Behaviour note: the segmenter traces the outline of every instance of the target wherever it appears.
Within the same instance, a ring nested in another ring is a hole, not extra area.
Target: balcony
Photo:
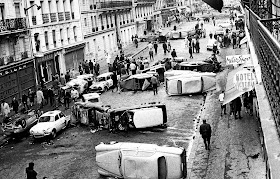
[[[58,15],[58,20],[60,21],[64,21],[64,12],[59,12]]]
[[[100,6],[99,6],[100,8],[98,9],[105,9],[103,8],[107,9],[122,8],[124,8],[126,6],[132,7],[132,1],[111,1],[107,2],[100,2]]]
[[[57,22],[57,13],[50,13],[50,16],[51,22]]]
[[[65,20],[70,20],[71,19],[70,16],[70,12],[65,12]]]
[[[23,51],[25,52],[21,52],[21,59],[25,59],[28,58],[28,54],[27,51]]]
[[[42,14],[43,25],[44,24],[49,23],[50,22],[49,15],[50,14]]]
[[[24,18],[13,18],[15,19],[10,19],[0,20],[0,32],[6,31],[23,30],[27,28],[26,21],[26,19]]]
[[[32,16],[32,23],[33,25],[37,25],[37,23],[36,16]]]
[[[71,14],[72,19],[75,19],[75,15],[73,11]]]

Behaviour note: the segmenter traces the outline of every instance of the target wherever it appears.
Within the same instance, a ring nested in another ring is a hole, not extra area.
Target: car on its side
[[[73,79],[66,83],[65,87],[63,88],[71,88],[73,87],[77,89],[80,95],[87,92],[88,86],[88,82],[86,80],[79,78],[75,78],[77,79]]]
[[[41,115],[39,119],[37,124],[30,129],[30,134],[35,138],[39,138],[48,137],[55,138],[58,132],[70,125],[70,116],[65,116],[65,115],[62,111],[58,110],[53,110],[55,111],[49,111]]]
[[[122,178],[137,179],[141,178],[158,179],[175,179],[186,178],[187,174],[186,149],[179,147],[175,147],[159,146],[155,144],[135,143],[131,143],[127,142],[123,143],[115,143],[111,142],[113,143],[107,144],[101,143],[95,147],[96,153],[96,161],[98,168],[98,173],[101,175],[111,177]]]
[[[112,78],[113,74],[112,72],[106,72],[108,73],[104,73],[98,76],[97,77],[95,82],[93,82],[93,84],[89,87],[89,91],[92,92],[104,92],[108,90],[113,86],[113,82]]]
[[[82,97],[82,101],[84,102],[88,102],[92,103],[101,104],[100,97],[101,96],[97,93],[89,93],[87,94],[83,94]]]
[[[3,129],[4,131],[14,135],[20,134],[26,131],[27,131],[38,122],[38,115],[35,111],[34,109],[26,114],[17,114],[12,117],[10,121],[9,119],[10,122],[6,123],[3,123]]]

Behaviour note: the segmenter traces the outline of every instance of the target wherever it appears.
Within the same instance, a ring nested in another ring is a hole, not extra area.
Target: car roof
[[[55,110],[53,111],[49,111],[45,113],[42,115],[41,116],[41,117],[48,116],[55,116],[60,113],[62,112],[59,110]]]
[[[96,77],[104,77],[114,74],[111,72],[107,72],[107,73],[100,74],[100,75]]]
[[[93,77],[95,75],[91,74],[84,74],[82,75],[78,75],[77,78],[84,78]]]

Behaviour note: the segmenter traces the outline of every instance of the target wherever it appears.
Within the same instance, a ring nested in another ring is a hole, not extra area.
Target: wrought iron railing
[[[58,20],[60,21],[64,21],[64,12],[58,12]]]
[[[100,6],[99,6],[101,9],[106,8],[115,8],[119,7],[130,6],[132,7],[132,1],[108,1],[106,2],[100,2]]]
[[[251,10],[249,10],[250,33],[255,47],[261,69],[262,75],[262,80],[268,97],[272,112],[274,116],[275,123],[279,134],[280,134],[280,86],[280,44],[275,37],[276,33],[275,29],[279,30],[278,29],[278,23],[279,19],[269,19],[263,20],[256,14]]]
[[[70,14],[70,12],[65,12],[65,20],[70,20],[71,19]]]
[[[28,52],[26,51],[22,52],[21,53],[21,59],[25,59],[28,58]]]
[[[49,14],[42,14],[42,16],[43,24],[48,23],[50,22],[49,18]]]
[[[16,18],[12,19],[8,19],[0,20],[0,32],[5,31],[18,30],[22,29],[26,29],[27,27],[26,23],[26,19],[24,18]]]
[[[57,13],[50,13],[50,16],[51,22],[57,22]]]

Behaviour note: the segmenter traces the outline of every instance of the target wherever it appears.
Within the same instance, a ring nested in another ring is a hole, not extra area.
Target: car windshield
[[[51,116],[43,116],[39,118],[39,122],[50,122],[51,120]]]
[[[89,99],[88,101],[93,103],[98,102],[99,102],[99,99],[97,98],[92,98],[94,99]]]
[[[105,81],[105,77],[98,77],[97,80],[97,82]]]

